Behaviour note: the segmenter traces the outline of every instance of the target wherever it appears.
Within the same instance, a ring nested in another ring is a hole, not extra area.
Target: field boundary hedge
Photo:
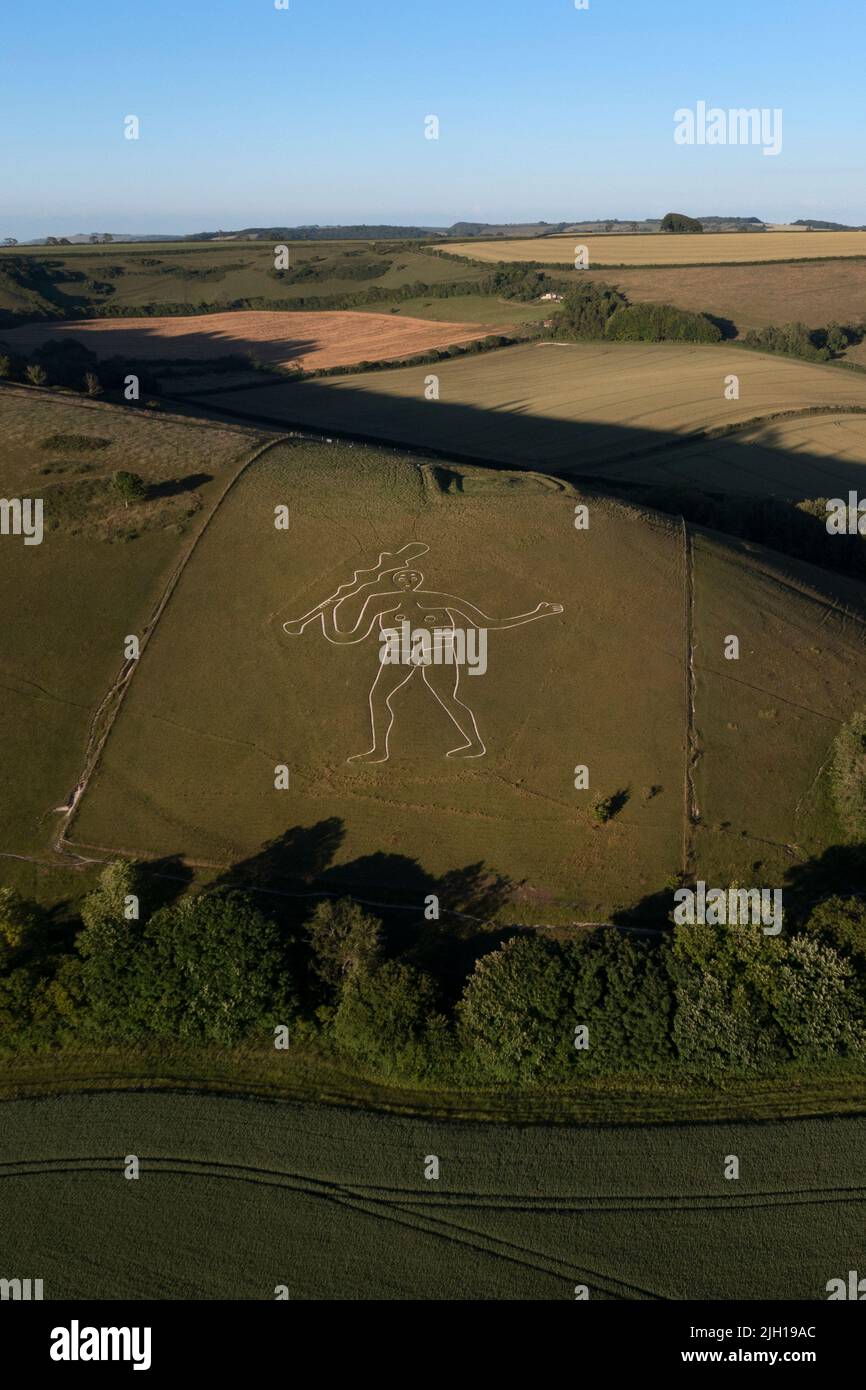
[[[0,1103],[36,1097],[48,1100],[71,1094],[101,1094],[151,1091],[179,1094],[207,1094],[290,1102],[300,1101],[377,1113],[445,1119],[456,1122],[549,1126],[593,1123],[621,1127],[733,1121],[762,1123],[846,1115],[866,1115],[866,1076],[843,1064],[822,1071],[802,1072],[796,1081],[789,1070],[788,1075],[668,1087],[639,1076],[616,1078],[616,1086],[592,1078],[577,1088],[547,1086],[511,1092],[506,1088],[448,1091],[440,1087],[404,1086],[376,1081],[316,1055],[293,1053],[295,1074],[287,1078],[284,1060],[278,1068],[256,1067],[249,1055],[238,1053],[217,1063],[211,1053],[150,1052],[144,1049],[135,1055],[114,1051],[65,1051],[36,1059],[5,1056],[0,1084]]]

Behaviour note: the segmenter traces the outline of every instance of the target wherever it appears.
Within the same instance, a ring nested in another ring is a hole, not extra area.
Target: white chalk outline
[[[381,552],[375,566],[355,571],[352,578],[299,619],[283,623],[283,629],[289,636],[297,636],[318,619],[324,636],[333,645],[354,645],[366,639],[378,624],[381,633],[385,616],[407,605],[406,595],[415,596],[416,610],[445,609],[453,632],[456,628],[455,615],[461,617],[471,626],[488,630],[503,630],[564,612],[562,604],[542,603],[530,612],[499,619],[491,617],[467,601],[448,594],[419,589],[425,578],[411,563],[429,551],[429,546],[421,542],[410,542],[395,552]],[[406,675],[389,689],[378,712],[374,704],[374,695],[384,672],[394,668],[388,663],[381,662],[368,694],[373,746],[365,752],[348,757],[347,762],[383,763],[390,759],[390,735],[397,715],[390,701],[420,668],[424,682],[464,739],[463,743],[448,751],[445,756],[471,759],[483,757],[487,751],[472,710],[458,695],[461,664],[454,662],[454,686],[449,695],[440,692],[430,681],[430,672],[439,668],[426,664],[412,665]],[[388,575],[392,577],[392,589],[368,594],[353,629],[342,631],[337,623],[337,610],[344,601],[381,583]],[[456,706],[468,716],[465,727],[454,711]],[[368,617],[369,607],[376,599],[385,599]],[[377,728],[386,718],[387,726],[382,739]],[[406,621],[406,616],[398,613],[394,622]],[[430,601],[420,603],[420,596]]]

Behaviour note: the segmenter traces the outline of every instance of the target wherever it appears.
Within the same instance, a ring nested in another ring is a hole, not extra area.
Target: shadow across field
[[[862,843],[830,846],[823,854],[791,868],[787,876],[786,891],[786,904],[794,920],[801,920],[815,902],[830,896],[866,898],[866,844]]]
[[[423,913],[426,895],[437,894],[443,913],[482,922],[492,917],[507,900],[515,885],[511,880],[477,863],[436,876],[426,871],[417,860],[403,855],[380,852],[340,864],[334,862],[347,833],[342,818],[334,816],[309,826],[294,826],[266,843],[254,854],[236,862],[213,879],[212,887],[250,887],[273,892],[315,888],[321,894],[330,896],[371,894],[374,886],[385,906],[406,907]]]
[[[817,903],[829,897],[856,898],[866,901],[866,843],[858,843],[831,845],[822,853],[790,867],[785,875],[783,886],[786,930],[791,931],[801,928]],[[612,924],[633,930],[669,931],[672,925],[671,916],[675,884],[671,883],[647,894],[630,906],[618,910],[611,915]],[[683,875],[682,885],[688,881]]]
[[[331,439],[407,449],[431,463],[430,476],[441,493],[480,493],[484,487],[520,488],[520,478],[497,479],[497,474],[527,471],[549,477],[551,487],[569,482],[682,518],[694,524],[770,548],[831,571],[866,579],[866,549],[859,535],[828,535],[824,500],[866,491],[866,464],[830,454],[815,455],[783,446],[770,427],[757,444],[736,436],[755,421],[725,430],[679,432],[588,421],[571,421],[532,414],[522,407],[494,410],[424,397],[425,366],[420,366],[418,399],[376,392],[374,378],[366,389],[341,384],[338,389],[310,379],[272,385],[256,392],[256,409],[237,405],[250,393],[234,392],[230,406],[184,398],[183,403],[165,399],[166,409],[252,423],[265,428],[323,431]],[[805,407],[773,418],[852,416],[866,411],[864,406]],[[462,474],[459,464],[490,469],[490,481]],[[527,479],[524,486],[540,486],[537,480]]]
[[[192,330],[166,334],[162,326],[172,315],[154,323],[143,317],[135,320],[134,326],[114,324],[111,319],[99,319],[84,324],[63,322],[31,324],[5,330],[3,340],[12,351],[27,355],[35,353],[47,342],[78,344],[102,359],[116,357],[133,360],[140,356],[143,365],[158,362],[189,362],[205,366],[216,359],[229,357],[275,365],[290,362],[316,350],[319,344],[315,339],[300,336],[291,326],[291,316],[285,313],[287,332],[273,338],[260,339],[244,333],[198,327]]]
[[[212,481],[214,475],[206,473],[195,473],[181,478],[169,479],[161,482],[148,484],[147,495],[148,499],[154,499],[180,495],[194,491]]]
[[[413,449],[441,465],[437,471],[442,490],[461,487],[460,476],[446,466],[449,462],[542,472],[554,478],[617,486],[647,485],[671,487],[687,481],[721,495],[768,496],[788,500],[819,499],[864,482],[864,467],[840,458],[808,455],[767,444],[737,443],[736,433],[764,419],[866,413],[866,395],[858,380],[851,386],[850,404],[810,405],[740,422],[724,429],[667,430],[581,419],[571,420],[536,414],[515,400],[493,410],[444,399],[425,399],[426,364],[418,365],[418,396],[393,395],[377,389],[375,373],[363,389],[342,381],[336,386],[317,380],[280,381],[231,392],[227,402],[212,394],[199,405],[203,419],[216,415],[279,430],[311,428],[339,439]],[[704,477],[682,479],[675,455],[708,439],[723,437],[743,452],[741,470],[730,466],[725,477],[706,469]],[[174,404],[169,395],[163,404],[168,411],[176,404],[188,416],[199,404],[192,394]],[[828,381],[844,376],[841,369],[827,368]]]
[[[241,889],[261,894],[264,908],[270,903],[281,918],[302,929],[320,900],[350,898],[363,904],[383,921],[385,950],[435,973],[446,991],[458,993],[477,959],[522,929],[490,925],[511,897],[516,884],[479,861],[436,875],[426,871],[416,858],[382,851],[340,864],[334,862],[346,835],[345,823],[337,816],[307,826],[295,825],[220,873],[208,885],[210,889]],[[173,883],[172,898],[189,883],[189,870],[178,869],[184,862],[182,856],[146,864],[146,875],[158,885],[166,874]],[[424,910],[433,895],[438,901],[439,916],[428,920]]]
[[[263,895],[259,904],[302,931],[319,901],[349,898],[365,906],[382,921],[386,952],[428,971],[437,978],[445,997],[455,1001],[478,960],[510,938],[535,931],[531,927],[494,924],[495,915],[507,905],[518,885],[480,862],[433,876],[415,859],[394,853],[376,853],[339,865],[333,863],[346,834],[343,820],[333,817],[309,826],[294,826],[216,876],[207,887],[213,890],[241,889]],[[816,904],[828,897],[866,899],[866,843],[829,846],[823,853],[789,868],[783,885],[787,930],[801,929]],[[671,930],[674,883],[669,883],[610,915],[610,925],[640,935],[666,934]],[[176,899],[193,883],[194,874],[180,855],[146,864],[150,911]],[[55,950],[71,941],[72,921],[61,906],[50,915]],[[440,916],[430,921],[425,917],[425,904],[432,894],[438,897]]]

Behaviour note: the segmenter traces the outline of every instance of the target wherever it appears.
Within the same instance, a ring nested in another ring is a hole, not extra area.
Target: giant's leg
[[[349,758],[347,762],[385,762],[389,756],[388,742],[395,715],[391,702],[393,695],[415,675],[416,667],[390,663],[381,663],[369,694],[369,704],[371,719],[372,747],[367,751]]]
[[[448,752],[447,756],[457,758],[472,758],[484,756],[486,747],[479,733],[473,712],[459,697],[460,679],[460,666],[456,664],[432,664],[422,667],[424,681],[449,716],[465,741]]]

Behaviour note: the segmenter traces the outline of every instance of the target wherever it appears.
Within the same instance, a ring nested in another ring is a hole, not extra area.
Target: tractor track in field
[[[866,1186],[770,1189],[766,1191],[680,1194],[675,1193],[568,1196],[489,1192],[455,1191],[447,1193],[367,1183],[344,1182],[283,1170],[217,1160],[170,1156],[138,1155],[142,1165],[155,1174],[209,1176],[281,1187],[323,1197],[339,1194],[376,1204],[398,1204],[426,1209],[444,1207],[543,1214],[642,1211],[696,1211],[795,1205],[820,1205],[829,1202],[866,1202]],[[45,1158],[0,1161],[0,1179],[65,1173],[116,1173],[119,1160],[114,1156],[85,1156],[73,1158]]]
[[[459,1192],[448,1194],[319,1178],[304,1174],[211,1160],[144,1156],[140,1160],[149,1176],[240,1182],[282,1190],[304,1199],[321,1200],[407,1229],[415,1236],[437,1240],[553,1278],[580,1282],[610,1298],[663,1300],[664,1294],[585,1265],[492,1233],[467,1222],[471,1212],[521,1216],[585,1216],[700,1212],[730,1215],[736,1211],[866,1203],[866,1188],[796,1189],[742,1194],[640,1195],[569,1197],[534,1197],[510,1194]],[[44,1176],[118,1176],[119,1158],[92,1158],[23,1160],[0,1163],[0,1180]]]
[[[302,1197],[317,1198],[408,1229],[417,1236],[425,1236],[512,1264],[531,1272],[582,1283],[608,1297],[622,1299],[661,1299],[656,1292],[582,1265],[573,1265],[557,1257],[463,1225],[457,1221],[413,1210],[423,1200],[412,1201],[413,1193],[397,1190],[386,1196],[379,1195],[382,1191],[300,1176],[193,1160],[148,1160],[164,1164],[156,1172],[172,1177],[185,1176],[228,1179],[290,1190]],[[105,1173],[115,1177],[119,1168],[116,1160],[95,1160],[95,1166],[25,1168],[22,1172],[0,1171],[0,1179],[45,1174]],[[461,1206],[459,1197],[453,1205]],[[0,1170],[11,1165],[0,1165]]]

